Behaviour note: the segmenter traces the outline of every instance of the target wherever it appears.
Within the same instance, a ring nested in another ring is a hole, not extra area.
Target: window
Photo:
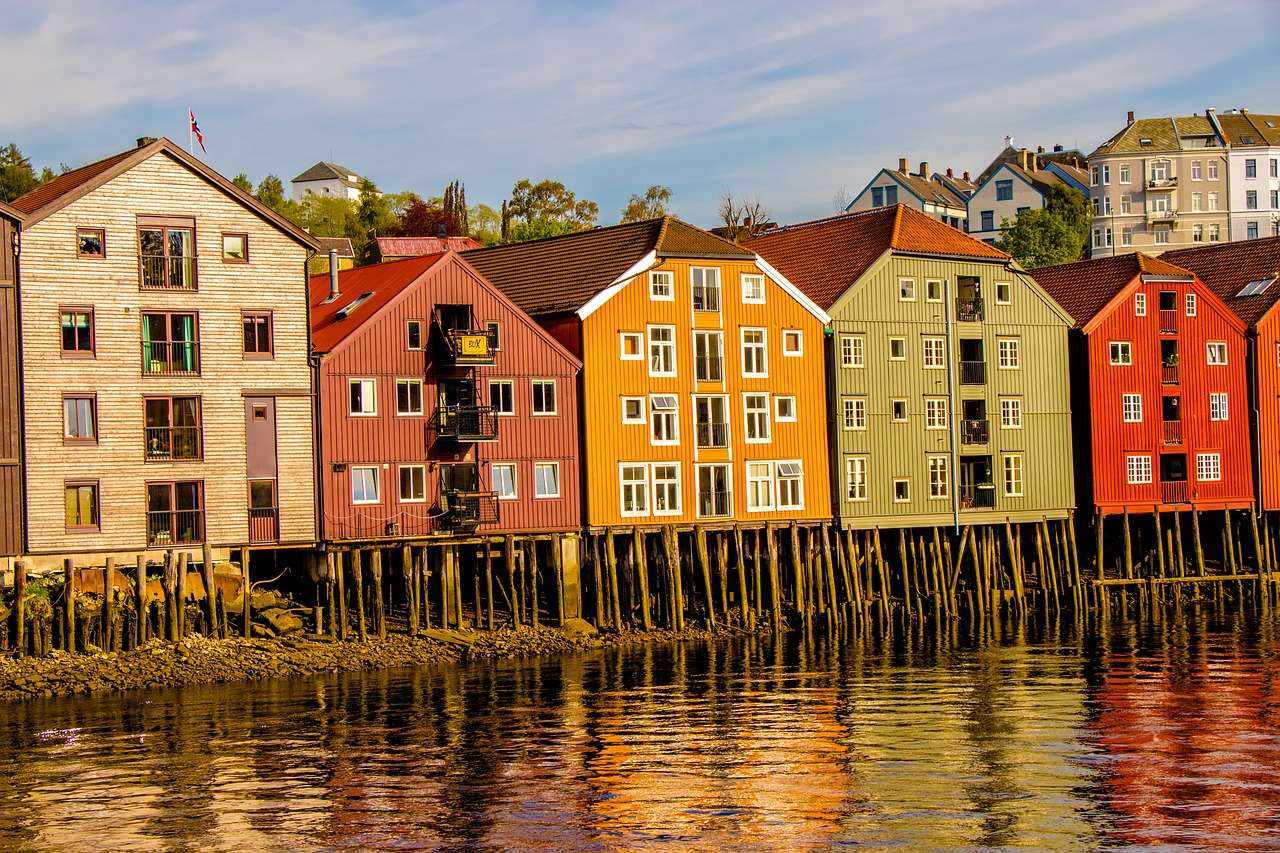
[[[1280,208],[1280,190],[1270,190],[1270,208],[1274,210]]]
[[[491,350],[494,352],[501,350],[501,330],[500,323],[496,321],[486,321],[486,331],[489,339]]]
[[[1153,233],[1153,240],[1156,245],[1167,245],[1170,240],[1170,230],[1166,228],[1156,228]]]
[[[1131,346],[1130,342],[1110,342],[1110,363],[1113,365],[1129,365],[1132,363]]]
[[[399,465],[400,495],[400,502],[407,503],[425,502],[425,465]]]
[[[924,368],[940,369],[945,367],[944,338],[925,337],[923,341],[923,364]]]
[[[652,300],[667,301],[672,301],[674,297],[673,287],[674,279],[674,273],[670,271],[650,271],[650,295]]]
[[[1142,317],[1146,316],[1147,307],[1146,306],[1146,294],[1142,293],[1135,293],[1134,300],[1135,316]]]
[[[422,379],[396,379],[397,415],[423,415],[422,394]]]
[[[163,545],[178,543],[196,543],[204,540],[203,484],[199,481],[147,483],[148,516],[148,544]]]
[[[677,404],[677,399],[675,395],[652,395],[650,399],[651,427],[651,442],[655,445],[673,445],[679,443],[678,433]]]
[[[1003,457],[1004,479],[1004,495],[1008,497],[1018,497],[1023,495],[1023,471],[1022,456],[1018,454],[1008,454]]]
[[[872,189],[872,207],[883,207],[883,192],[882,188],[876,187]]]
[[[887,186],[884,188],[885,192],[885,201],[886,205],[891,206],[898,203],[898,188],[895,184],[894,186]]]
[[[1200,160],[1191,161],[1190,174],[1191,172],[1191,180],[1198,181],[1202,179],[1202,164]]]
[[[781,461],[777,463],[777,477],[778,505],[779,509],[802,509],[804,505],[803,478],[802,466],[799,460],[793,461]]]
[[[945,429],[947,425],[947,400],[943,398],[925,398],[926,429]]]
[[[694,397],[695,410],[696,446],[700,448],[728,448],[728,415],[726,398],[718,396]],[[766,439],[755,438],[754,441],[761,441]]]
[[[1204,238],[1204,228],[1202,223],[1194,223],[1192,230],[1192,241],[1198,243],[1203,242]]]
[[[223,233],[221,238],[222,242],[222,261],[230,263],[248,263],[248,238],[246,234],[240,233]]]
[[[142,318],[142,342],[143,372],[161,374],[200,373],[197,319],[195,314],[143,313]]]
[[[620,472],[621,514],[626,516],[648,515],[648,494],[647,467],[643,464],[621,464]]]
[[[796,411],[796,398],[793,396],[777,396],[775,399],[775,420],[783,422],[793,422],[797,420]]]
[[[65,507],[65,525],[68,530],[97,530],[99,525],[98,506],[98,486],[97,482],[81,483],[68,482],[64,485]]]
[[[1225,393],[1211,393],[1209,396],[1210,421],[1224,421],[1228,420],[1228,395]]]
[[[756,511],[771,510],[773,506],[773,465],[769,462],[747,462],[747,511]]]
[[[1257,221],[1250,221],[1246,223],[1246,239],[1251,240],[1256,240],[1259,236],[1259,226]]]
[[[1202,192],[1193,192],[1191,195],[1191,208],[1192,212],[1201,212],[1203,208]]]
[[[934,499],[945,499],[949,498],[948,456],[929,456],[928,460],[929,480],[929,498]]]
[[[997,304],[1010,304],[1011,300],[1011,282],[995,282],[995,300]]]
[[[1225,342],[1209,342],[1206,344],[1207,352],[1207,364],[1212,365],[1227,365],[1227,348]]]
[[[1245,177],[1251,179],[1257,177],[1257,161],[1253,158],[1248,158],[1244,160],[1245,172]]]
[[[77,228],[77,255],[80,257],[101,258],[105,257],[105,235],[103,229],[97,229]]]
[[[677,514],[681,512],[681,492],[679,472],[679,465],[672,463],[654,463],[652,467],[653,473],[653,498],[655,514]]]
[[[352,487],[352,502],[358,504],[379,503],[379,468],[375,466],[352,466],[350,470]]]
[[[906,360],[906,339],[902,337],[889,337],[889,360]]]
[[[1003,398],[1000,400],[1001,418],[1001,429],[1022,429],[1022,402],[1020,398]]]
[[[406,320],[406,348],[410,350],[418,350],[422,349],[421,320]]]
[[[722,332],[694,332],[695,377],[698,382],[722,382],[724,377],[723,368],[723,354]]]
[[[1016,338],[1003,338],[997,340],[998,352],[998,368],[1003,369],[1020,369],[1020,341]]]
[[[764,286],[764,276],[756,274],[744,274],[741,276],[742,294],[742,301],[745,303],[765,303]]]
[[[620,332],[620,360],[643,360],[644,356],[643,351],[643,334],[636,332]]]
[[[544,380],[534,379],[532,383],[532,392],[533,396],[532,411],[534,415],[553,415],[557,413],[556,389],[556,380]]]
[[[1122,397],[1123,421],[1128,422],[1142,422],[1142,396],[1139,394],[1124,394]]]
[[[622,422],[625,424],[642,424],[646,422],[646,413],[645,398],[641,397],[622,397]]]
[[[1197,453],[1196,460],[1197,482],[1215,482],[1221,480],[1220,453]]]
[[[60,310],[61,324],[61,352],[64,357],[93,357],[95,352],[94,327],[94,313],[92,309],[65,309]]]
[[[1258,210],[1258,194],[1256,190],[1248,190],[1246,193],[1245,206],[1247,210]]]
[[[943,294],[942,281],[938,280],[926,280],[926,300],[929,302],[941,302],[943,298]]]
[[[1191,317],[1196,316],[1197,306],[1197,297],[1195,293],[1187,293],[1185,296],[1185,308],[1186,316]]]
[[[783,331],[783,352],[784,356],[801,356],[803,353],[803,338],[801,330],[788,329]]]
[[[998,180],[995,183],[997,201],[1008,201],[1013,199],[1013,180]]]
[[[867,458],[863,456],[846,457],[846,499],[850,501],[867,501]]]
[[[1100,167],[1096,165],[1090,169],[1090,186],[1097,186],[1100,182]]]
[[[194,223],[179,225],[173,224],[145,225],[139,228],[140,268],[140,287],[145,288],[168,289],[196,289],[196,262],[194,240]]]
[[[906,503],[910,501],[910,484],[908,479],[903,478],[893,479],[894,503]]]
[[[649,376],[674,376],[676,372],[675,359],[674,326],[650,326],[648,330],[649,338]]]
[[[845,336],[841,338],[841,366],[845,368],[864,367],[864,340],[862,336],[857,336]]]
[[[1133,246],[1133,236],[1134,230],[1132,226],[1123,226],[1121,230],[1121,245],[1126,246]]]
[[[377,415],[376,396],[376,379],[369,378],[365,379],[349,379],[349,411],[350,415],[367,416]]]
[[[243,352],[246,357],[255,358],[270,358],[273,353],[272,313],[268,312],[244,312],[242,316],[243,322]]]
[[[1209,225],[1209,242],[1217,242],[1220,238],[1220,226],[1216,223],[1214,223]]]
[[[491,483],[494,491],[499,499],[513,499],[517,498],[516,479],[516,465],[512,463],[492,463],[491,468]]]
[[[145,457],[148,461],[157,460],[192,460],[202,458],[202,426],[200,397],[164,397],[146,398],[144,402],[145,428]]]
[[[746,394],[744,400],[745,440],[749,443],[762,443],[771,440],[768,395],[760,394]]]
[[[69,443],[91,443],[97,440],[96,421],[96,398],[91,396],[68,396],[63,398],[64,422],[63,439]]]
[[[559,479],[559,462],[534,463],[535,498],[552,498],[560,496]]]
[[[1092,231],[1092,238],[1091,247],[1096,249],[1102,247],[1102,228],[1094,228]],[[1095,211],[1095,217],[1097,214]]]
[[[845,430],[865,430],[867,425],[866,414],[866,398],[845,398],[843,402],[843,424]]]
[[[767,376],[766,333],[764,329],[742,329],[742,372],[744,376]]]
[[[695,311],[720,312],[720,291],[719,268],[692,267],[691,276],[693,300],[693,307]]]
[[[891,402],[891,417],[894,422],[904,422],[908,420],[908,407],[906,399],[893,399]]]
[[[1152,460],[1150,455],[1131,455],[1126,457],[1128,484],[1148,484],[1152,482]]]
[[[1127,193],[1121,196],[1120,205],[1120,214],[1132,214],[1132,197]]]
[[[899,297],[901,301],[914,301],[916,297],[915,294],[915,283],[914,279],[908,278],[901,278],[899,281],[900,292]]]
[[[1110,165],[1105,163],[1102,167],[1102,181],[1104,185],[1109,185],[1111,181],[1110,174]]]
[[[730,475],[729,465],[705,465],[697,467],[697,517],[718,517],[729,516],[731,508]]]
[[[1209,211],[1219,211],[1219,192],[1209,192],[1207,198]]]
[[[1209,160],[1207,163],[1207,180],[1217,180],[1219,176],[1218,173],[1218,160]]]
[[[1273,178],[1280,177],[1280,162],[1275,158],[1271,158],[1269,161],[1269,175]]]
[[[985,231],[989,231],[994,230],[994,211],[990,210],[984,210],[980,212],[980,230]]]
[[[513,380],[494,379],[489,381],[488,400],[495,414],[502,415],[514,415]]]
[[[1113,230],[1110,226],[1103,229],[1104,233],[1104,245],[1110,248],[1113,244]]]
[[[1121,164],[1119,167],[1119,184],[1127,184],[1131,183],[1131,170],[1129,164]]]

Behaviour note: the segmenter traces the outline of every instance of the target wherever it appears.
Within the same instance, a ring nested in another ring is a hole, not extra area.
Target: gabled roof
[[[339,180],[348,186],[355,188],[359,188],[361,176],[341,165],[321,161],[303,172],[303,173],[292,179],[291,183],[302,182],[332,180]]]
[[[1042,288],[1062,306],[1064,310],[1075,319],[1075,329],[1084,329],[1127,287],[1144,275],[1180,278],[1191,278],[1195,275],[1189,270],[1160,259],[1140,253],[1131,253],[1110,257],[1100,258],[1032,269],[1028,272]]]
[[[1025,168],[1028,161],[1034,160],[1038,170],[1046,170],[1052,163],[1078,170],[1085,164],[1085,157],[1080,151],[1073,149],[1068,150],[1057,145],[1060,150],[1048,151],[1039,150],[1035,151],[1006,144],[996,156],[976,178],[976,183],[981,184],[997,169],[1004,164],[1010,164]]]
[[[935,204],[941,204],[961,209],[966,209],[966,201],[949,186],[934,175],[926,178],[916,174],[886,168],[881,170],[880,175],[890,176],[924,202]],[[873,179],[868,188],[877,182]]]
[[[313,249],[318,248],[317,240],[166,138],[147,141],[134,148],[63,174],[14,201],[13,206],[26,215],[26,227],[31,226],[93,191],[142,162],[158,154],[170,157],[242,205],[274,225],[301,244]]]
[[[339,258],[354,258],[354,251],[350,239],[345,237],[318,237],[316,239],[319,245],[319,250],[321,254],[327,256],[330,251],[336,251]]]
[[[950,175],[943,173],[933,173],[932,179],[941,183],[947,187],[959,198],[967,199],[978,187],[978,183],[967,179],[967,171],[961,176]]]
[[[402,237],[398,238],[388,237],[376,237],[379,255],[384,258],[415,257],[439,253],[449,250],[460,252],[483,247],[480,242],[469,237]]]
[[[1233,146],[1280,146],[1280,116],[1255,114],[1244,112],[1216,114],[1216,118],[1224,134]]]
[[[1169,152],[1182,150],[1182,139],[1188,137],[1216,137],[1216,132],[1211,121],[1206,116],[1191,116],[1136,119],[1088,155],[1090,159],[1100,155],[1152,152]],[[1149,140],[1149,144],[1143,144],[1143,140]]]
[[[5,216],[20,223],[25,220],[25,214],[7,203],[0,201],[0,214]]]
[[[657,257],[672,257],[747,260],[754,259],[754,252],[671,217],[665,217],[514,244],[467,251],[465,259],[525,311],[534,317],[578,311],[652,252]]]
[[[1166,252],[1160,257],[1192,271],[1249,326],[1256,326],[1280,300],[1280,282],[1274,282],[1256,295],[1239,296],[1248,283],[1280,276],[1280,237],[1266,238],[1208,245]]]
[[[975,239],[903,203],[895,205],[786,226],[766,232],[744,241],[743,246],[756,251],[821,308],[828,309],[888,250],[917,254],[1008,261],[1011,257],[992,246]]]

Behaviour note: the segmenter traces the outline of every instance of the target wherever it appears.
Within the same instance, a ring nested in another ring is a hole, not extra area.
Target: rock
[[[575,640],[584,637],[598,635],[597,629],[586,621],[580,618],[569,618],[565,623],[560,630],[568,639]]]
[[[259,614],[261,619],[266,622],[277,637],[302,630],[304,626],[302,620],[288,611],[277,608],[270,608]]]

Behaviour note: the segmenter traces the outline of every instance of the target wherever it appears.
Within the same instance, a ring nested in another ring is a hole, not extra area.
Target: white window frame
[[[1114,366],[1132,366],[1132,347],[1130,342],[1126,341],[1110,341],[1109,348],[1110,364]]]
[[[1152,456],[1137,454],[1126,456],[1127,483],[1131,485],[1152,484]]]
[[[896,423],[905,423],[909,421],[909,406],[907,398],[891,398],[889,407],[891,422]],[[903,417],[899,418],[896,414],[899,404],[901,404],[901,409],[903,413]]]
[[[533,466],[535,488],[534,499],[552,499],[561,497],[560,476],[560,465],[558,461],[551,462],[535,462]],[[554,471],[555,492],[539,493],[543,485],[540,481],[539,472],[548,470]]]
[[[664,325],[652,324],[647,326],[646,336],[647,346],[646,357],[649,377],[677,377],[677,369],[676,330],[674,325]],[[655,346],[658,353],[665,353],[666,357],[659,360],[664,362],[669,360],[669,370],[654,370]],[[664,332],[669,334],[669,340],[655,340],[654,336],[655,332]]]
[[[1134,311],[1136,317],[1143,317],[1147,316],[1147,311],[1146,294],[1142,293],[1134,293]]]
[[[943,301],[943,284],[942,280],[934,279],[930,279],[925,282],[926,290],[926,302],[939,303]]]
[[[415,319],[406,320],[405,327],[405,333],[406,349],[410,351],[419,351],[423,349],[422,325],[421,320]],[[410,330],[416,327],[418,346],[411,345],[412,336]]]
[[[348,414],[353,417],[377,417],[377,378],[350,378],[348,394]],[[358,385],[361,389],[361,409],[357,411],[352,411],[350,406],[351,402],[351,389]]]
[[[1024,480],[1023,457],[1021,453],[1003,454],[1003,484],[1005,497],[1024,497]]]
[[[399,503],[426,503],[426,466],[422,464],[399,464],[397,468],[397,483],[399,491]],[[421,478],[422,493],[420,497],[405,498],[404,493],[404,474],[407,470],[420,472]]]
[[[554,416],[558,414],[558,384],[556,379],[537,378],[531,380],[531,415],[535,417]],[[544,389],[542,396],[543,400],[542,405],[546,407],[546,388],[549,387],[551,391],[551,404],[552,408],[539,411],[537,407],[537,391],[540,386]]]
[[[674,272],[669,270],[654,270],[649,272],[650,297],[651,301],[674,301]]]
[[[843,397],[842,416],[843,429],[847,431],[865,431],[867,427],[867,399],[862,397]]]
[[[1119,184],[1131,184],[1131,174],[1130,165],[1126,163],[1119,165]]]
[[[891,336],[888,338],[889,346],[889,350],[888,361],[907,361],[907,352],[906,337],[898,336]],[[901,354],[897,356],[894,355],[895,347],[899,348]]]
[[[949,457],[945,455],[930,455],[927,460],[928,466],[929,490],[929,500],[946,500],[950,498]]]
[[[618,469],[619,477],[619,504],[620,514],[624,517],[641,517],[650,515],[649,490],[649,472],[647,463],[619,463]],[[639,471],[639,479],[627,479],[626,474],[629,470],[633,472]],[[633,508],[628,511],[627,504],[628,490],[630,490]]]
[[[690,277],[690,302],[692,306],[696,292],[695,279],[701,275],[704,297],[704,308],[693,307],[694,312],[711,314],[720,313],[723,309],[723,290],[720,275],[721,270],[717,267],[692,266],[689,273]],[[714,293],[715,308],[706,307],[712,300],[706,297],[706,294]]]
[[[911,277],[899,277],[899,301],[907,301],[912,302],[916,301],[916,296],[915,279]]]
[[[1196,482],[1221,482],[1221,454],[1217,452],[1196,453]]]
[[[622,414],[621,423],[631,425],[642,425],[648,423],[647,412],[647,398],[639,397],[625,396],[621,398]],[[639,413],[638,417],[628,417],[627,408],[629,403],[639,403]]]
[[[1127,393],[1122,395],[1122,418],[1124,423],[1143,423],[1143,399],[1141,394],[1129,394]]]
[[[640,332],[628,332],[624,331],[619,333],[619,359],[623,361],[642,361],[646,359],[645,342],[645,334]],[[627,352],[627,341],[632,341],[635,345],[635,351],[632,355]]]
[[[741,299],[744,304],[765,304],[766,300],[765,291],[765,276],[761,274],[745,273],[740,275],[741,287]],[[752,295],[751,285],[758,285],[757,295]]]
[[[1229,420],[1229,409],[1228,394],[1224,392],[1222,393],[1209,393],[1209,417],[1210,421],[1225,421]]]
[[[944,397],[938,398],[927,398],[925,400],[925,428],[929,430],[940,430],[948,428],[948,399]]]
[[[1185,296],[1185,312],[1187,317],[1194,317],[1197,313],[1197,297],[1195,293],[1187,293]]]
[[[423,380],[414,378],[395,378],[396,390],[396,416],[400,417],[423,416],[424,412],[423,391]],[[402,385],[408,387],[417,386],[417,402],[418,406],[416,411],[412,410],[402,411],[400,408],[400,390]]]
[[[740,331],[740,362],[743,377],[760,378],[768,378],[767,329],[758,327],[742,327]],[[747,365],[748,348],[758,356],[753,359],[753,369],[748,372]],[[747,333],[757,333],[761,334],[759,343],[747,343]]]
[[[515,416],[514,380],[510,379],[488,379],[488,401],[496,416],[509,417]],[[494,398],[493,389],[495,385],[500,386],[504,386],[510,390],[511,409],[509,411],[500,409],[495,403]]]
[[[945,344],[945,338],[927,336],[922,338],[922,348],[923,368],[928,369],[945,369],[946,365]]]
[[[372,505],[381,503],[380,474],[380,467],[376,465],[369,466],[349,466],[351,485],[352,505]],[[368,498],[366,490],[366,495],[363,499],[357,497],[356,487],[357,483],[356,476],[357,472],[361,472],[363,480],[363,473],[372,472],[372,484],[373,498]]]
[[[1001,421],[1001,429],[1022,429],[1022,399],[1018,397],[1006,397],[1000,399]]]
[[[910,479],[899,477],[892,480],[892,491],[893,503],[898,504],[906,504],[911,502],[911,493]],[[899,497],[898,488],[899,483],[903,485],[905,489],[902,497]]]
[[[793,395],[776,395],[774,398],[774,420],[778,422],[797,422],[797,398]],[[784,414],[784,408],[789,408],[789,414]]]
[[[803,339],[803,331],[798,329],[783,329],[783,353],[784,357],[798,357],[803,356],[804,352]],[[794,348],[791,347],[794,341]]]
[[[865,340],[863,335],[843,335],[841,339],[841,368],[863,368],[865,364]]]
[[[776,510],[774,470],[774,462],[761,460],[748,460],[744,463],[745,471],[747,512],[771,512]],[[763,476],[752,473],[752,468],[762,466],[765,472]],[[767,503],[760,503],[761,496]]]
[[[805,509],[805,494],[803,464],[801,460],[793,459],[776,461],[775,469],[776,506],[779,511],[797,511]],[[795,483],[795,501],[784,501],[785,494],[788,490],[784,483]],[[791,466],[795,467],[796,473],[792,474],[787,471]]]
[[[996,304],[1007,305],[1011,304],[1011,299],[1012,283],[1007,281],[996,281],[994,284],[995,300]],[[1004,294],[1002,299],[1002,289]]]
[[[997,338],[998,369],[1005,370],[1020,370],[1020,338]]]
[[[1216,341],[1208,341],[1206,344],[1206,357],[1208,365],[1228,365],[1228,354],[1226,342]]]
[[[650,394],[649,399],[649,434],[651,446],[675,446],[680,444],[680,424],[678,398],[675,394]],[[657,419],[669,420],[672,435],[660,440],[655,437]],[[674,408],[655,408],[655,401],[665,402],[668,397],[675,402]]]
[[[491,462],[490,467],[490,480],[499,500],[513,500],[518,499],[518,489],[517,462]],[[510,471],[511,492],[507,495],[497,489],[498,478],[495,472],[500,469]]]
[[[845,500],[851,502],[869,502],[867,482],[867,464],[870,459],[866,456],[848,456],[846,459]]]
[[[743,430],[743,441],[748,444],[766,444],[772,441],[769,394],[749,392],[742,395],[744,425]],[[750,428],[754,421],[758,431],[762,422],[764,435],[758,435],[754,438],[750,436]],[[749,408],[749,402],[754,398],[763,401],[763,406],[758,408]]]
[[[667,460],[651,463],[651,513],[656,516],[667,516],[678,515],[682,513],[682,474],[680,462]],[[673,482],[675,486],[674,492],[668,492],[674,495],[675,499],[674,506],[669,506],[665,509],[659,509],[658,505],[659,491],[660,487]],[[658,467],[668,468],[674,468],[676,474],[674,481],[667,479],[658,479]]]

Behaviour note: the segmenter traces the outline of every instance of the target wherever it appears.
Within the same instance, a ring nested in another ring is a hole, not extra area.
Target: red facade
[[[455,253],[447,253],[340,272],[338,297],[332,300],[329,275],[312,278],[313,346],[320,355],[318,382],[323,535],[326,540],[576,529],[580,524],[579,444],[576,383],[581,364]]]
[[[20,341],[16,238],[20,222],[20,213],[0,201],[0,557],[19,555],[24,551],[23,528],[26,512],[24,497],[22,462],[22,417],[19,390],[21,386]]]

